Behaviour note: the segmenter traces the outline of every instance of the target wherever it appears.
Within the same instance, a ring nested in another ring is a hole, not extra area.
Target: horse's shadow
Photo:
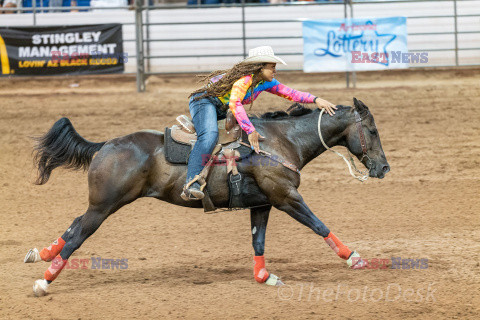
[[[254,284],[250,268],[234,266],[230,264],[223,266],[211,266],[207,264],[190,265],[162,265],[151,267],[137,267],[124,269],[106,270],[87,269],[79,270],[68,270],[71,274],[62,281],[66,282],[67,286],[56,289],[54,293],[59,294],[69,292],[70,285],[76,287],[76,291],[88,291],[94,288],[105,288],[105,285],[117,286],[123,286],[127,284],[169,287],[177,287],[197,285],[204,285],[228,283],[237,280],[244,280],[250,283]],[[274,263],[279,263],[283,265],[281,268],[285,278],[292,282],[316,282],[321,271],[322,277],[326,276],[338,280],[354,280],[355,273],[347,269],[348,274],[344,273],[338,274],[338,263],[327,262],[312,268],[310,263],[306,262],[295,262],[288,259],[280,259]],[[144,264],[154,263],[145,259]]]
[[[71,273],[66,281],[80,291],[98,287],[103,287],[107,284],[113,285],[138,284],[158,285],[166,286],[199,285],[206,285],[216,283],[227,283],[236,279],[250,279],[251,273],[251,269],[246,267],[221,266],[193,265],[178,265],[174,267],[170,266],[144,267],[140,268],[107,270],[84,269],[82,270],[67,270]],[[55,291],[61,295],[62,288]],[[65,288],[65,292],[70,291]]]

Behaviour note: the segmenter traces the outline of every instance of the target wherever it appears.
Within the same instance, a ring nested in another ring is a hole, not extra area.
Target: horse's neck
[[[297,139],[293,145],[296,149],[298,156],[298,166],[302,168],[311,161],[327,150],[326,149],[321,142],[318,133],[318,121],[320,112],[319,110],[315,110],[312,116],[311,116],[301,120],[304,121],[304,125],[296,126],[298,132],[296,135]],[[322,117],[321,124],[322,137],[326,144],[330,147],[341,144],[343,144],[343,133],[348,123],[346,111],[343,109],[339,109],[333,117],[332,117],[325,113]],[[297,142],[301,140],[301,144]]]

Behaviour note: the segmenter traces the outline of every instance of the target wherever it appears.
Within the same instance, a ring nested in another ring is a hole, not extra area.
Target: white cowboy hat
[[[271,46],[261,46],[249,50],[249,56],[240,63],[242,63],[246,64],[257,63],[280,63],[286,65],[286,63],[280,58],[274,55],[274,52]]]

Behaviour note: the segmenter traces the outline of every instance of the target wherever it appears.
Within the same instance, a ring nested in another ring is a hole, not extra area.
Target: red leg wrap
[[[44,275],[45,280],[50,281],[51,281],[55,280],[67,263],[68,259],[63,260],[59,254],[57,257],[52,260],[52,264],[46,271]]]
[[[60,237],[52,243],[48,248],[43,248],[40,252],[40,257],[45,261],[50,261],[56,257],[61,251],[65,245],[65,241]]]
[[[263,255],[261,256],[254,256],[254,276],[256,281],[260,283],[266,282],[265,281],[269,278],[269,274],[265,267],[265,259]]]
[[[343,244],[331,231],[328,236],[324,238],[324,239],[330,247],[334,250],[337,255],[343,259],[347,260],[350,256],[351,252],[348,247]]]

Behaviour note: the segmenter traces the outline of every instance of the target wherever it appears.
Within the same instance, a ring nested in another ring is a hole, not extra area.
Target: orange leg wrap
[[[269,274],[265,267],[265,259],[263,255],[261,256],[254,256],[254,276],[256,281],[260,283],[266,282],[265,281],[269,278]]]
[[[68,259],[63,260],[59,254],[57,257],[52,260],[52,264],[46,271],[44,275],[45,280],[50,281],[51,281],[55,280],[67,263]]]
[[[337,255],[343,259],[347,260],[350,256],[351,252],[348,247],[343,244],[331,231],[328,236],[324,238],[324,239],[330,247],[334,250]]]
[[[65,245],[65,241],[60,237],[52,243],[48,248],[43,248],[40,252],[40,257],[45,261],[50,261],[56,257],[61,251]]]

